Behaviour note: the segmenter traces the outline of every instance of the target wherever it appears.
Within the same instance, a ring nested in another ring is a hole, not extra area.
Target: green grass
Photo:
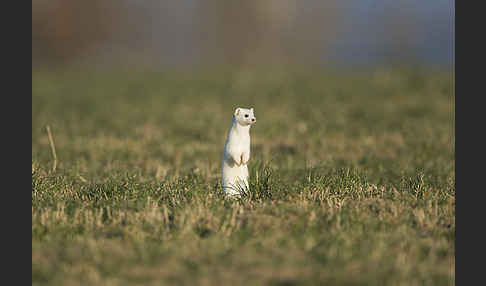
[[[455,285],[455,178],[453,77],[447,72],[403,69],[360,72],[267,72],[261,71],[196,73],[142,72],[32,72],[32,285]],[[252,129],[252,152],[249,166],[251,193],[238,201],[226,200],[220,189],[221,154],[233,111],[238,106],[253,107],[258,120]],[[53,160],[45,125],[51,127],[58,159],[56,171],[52,170]]]

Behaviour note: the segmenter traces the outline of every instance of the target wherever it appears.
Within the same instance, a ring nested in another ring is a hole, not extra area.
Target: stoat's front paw
[[[241,156],[230,155],[230,160],[228,160],[228,163],[231,163],[231,160],[234,165],[239,166],[241,165]]]
[[[241,160],[242,164],[247,165],[248,162],[250,158],[249,159],[249,155],[243,154],[241,158]]]

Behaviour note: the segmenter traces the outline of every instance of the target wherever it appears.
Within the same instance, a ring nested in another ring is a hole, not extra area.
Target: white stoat
[[[248,189],[248,169],[247,164],[250,157],[250,133],[249,133],[251,125],[256,122],[253,109],[237,108],[234,113],[231,127],[228,132],[222,158],[222,187],[224,192],[229,195],[239,195],[241,190],[245,190]]]

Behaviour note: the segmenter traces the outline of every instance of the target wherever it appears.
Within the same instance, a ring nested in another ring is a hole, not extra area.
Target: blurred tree
[[[206,35],[202,45],[212,58],[220,58],[224,64],[239,65],[262,63],[289,63],[308,60],[314,61],[322,55],[326,53],[328,40],[332,40],[332,33],[335,29],[338,13],[336,1],[317,1],[311,0],[302,2],[289,0],[247,1],[215,0],[209,0],[199,4],[198,11],[200,33]]]
[[[71,59],[84,53],[96,44],[104,40],[109,37],[111,26],[113,22],[112,12],[116,10],[111,5],[110,1],[86,0],[81,1],[69,0],[33,0],[32,5],[32,59],[33,65],[45,62],[56,63],[65,63]]]

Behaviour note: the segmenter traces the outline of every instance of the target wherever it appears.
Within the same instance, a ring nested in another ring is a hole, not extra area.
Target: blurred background
[[[187,0],[174,1],[98,0],[73,1],[69,0],[32,0],[32,70],[38,69],[79,66],[89,67],[139,66],[168,69],[188,69],[223,66],[236,69],[252,66],[294,66],[341,67],[348,68],[399,65],[430,66],[451,69],[454,59],[454,4],[452,0],[421,1],[417,0],[293,0],[242,1],[226,0],[209,0],[205,1]]]
[[[178,0],[32,0],[32,285],[293,285],[452,285],[455,278],[455,176],[454,1],[448,0]],[[258,120],[251,132],[250,182],[253,189],[250,199],[241,203],[227,203],[220,194],[222,152],[235,107],[252,107]]]

